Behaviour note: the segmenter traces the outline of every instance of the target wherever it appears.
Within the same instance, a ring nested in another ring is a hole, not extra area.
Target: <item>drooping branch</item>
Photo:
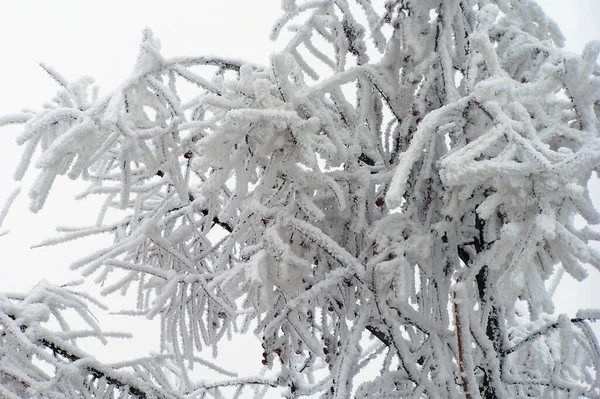
[[[524,339],[516,344],[508,348],[504,349],[503,355],[508,355],[516,351],[522,347],[526,344],[535,340],[543,336],[549,332],[556,329],[560,328],[561,322],[557,320],[557,322],[549,324],[541,328],[537,331],[529,335]],[[590,319],[582,318],[575,317],[568,320],[571,324],[584,324],[588,323]],[[600,351],[596,356],[600,357]]]
[[[136,383],[131,381],[124,381],[124,376],[119,376],[116,372],[88,365],[79,369],[86,372],[91,376],[98,379],[105,378],[108,383],[119,389],[126,389],[132,395],[141,399],[146,399],[151,392],[156,393],[154,389],[143,388]],[[54,356],[60,356],[72,363],[81,361],[89,356],[79,353],[77,348],[71,347],[67,349],[64,343],[58,343],[55,339],[47,337],[43,337],[38,340],[39,344],[51,350]],[[27,332],[28,326],[22,323],[19,327],[22,333]],[[12,321],[17,320],[14,315],[9,314],[7,315]],[[132,377],[125,377],[129,379]]]

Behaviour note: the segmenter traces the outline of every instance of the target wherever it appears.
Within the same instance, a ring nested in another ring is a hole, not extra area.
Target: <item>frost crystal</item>
[[[161,318],[161,362],[141,361],[130,366],[136,373],[101,364],[79,351],[71,335],[41,328],[61,307],[74,307],[87,322],[93,321],[75,294],[44,285],[20,300],[0,296],[0,394],[7,397],[66,395],[70,397],[112,397],[113,389],[126,396],[188,398],[260,395],[275,387],[287,397],[319,395],[324,398],[453,398],[600,397],[600,353],[588,321],[600,318],[597,310],[582,311],[575,317],[552,317],[554,283],[547,289],[546,280],[565,271],[580,281],[600,267],[600,254],[589,245],[600,233],[573,223],[576,215],[592,226],[600,217],[591,202],[587,185],[600,160],[600,91],[599,42],[588,45],[581,57],[561,51],[562,36],[536,3],[528,0],[387,1],[381,8],[366,0],[284,0],[272,37],[289,27],[293,38],[265,67],[215,56],[163,58],[158,41],[146,30],[133,74],[106,98],[94,99],[89,80],[69,82],[48,67],[44,68],[62,86],[55,102],[38,112],[0,118],[0,124],[24,124],[18,140],[25,148],[17,179],[35,164],[37,179],[29,193],[33,212],[42,208],[58,174],[90,183],[82,196],[101,195],[106,201],[95,226],[69,230],[46,245],[98,234],[113,234],[113,243],[72,264],[104,285],[104,294],[137,290],[134,314]],[[216,356],[219,341],[253,331],[264,348],[256,376],[237,376],[201,358],[206,347]],[[198,378],[189,370],[206,365],[223,376],[216,382]],[[50,374],[35,367],[34,356],[54,368]],[[104,337],[93,323],[91,336]]]

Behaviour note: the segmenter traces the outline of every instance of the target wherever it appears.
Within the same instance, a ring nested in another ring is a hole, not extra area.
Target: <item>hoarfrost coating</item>
[[[103,286],[103,295],[136,291],[136,301],[123,313],[160,319],[160,354],[117,364],[103,364],[78,348],[78,338],[122,336],[101,331],[87,307],[92,299],[70,288],[43,282],[26,295],[0,295],[0,391],[6,397],[142,397],[173,398],[264,396],[271,389],[287,397],[364,398],[404,397],[451,398],[600,397],[600,352],[589,322],[598,319],[598,309],[585,309],[574,315],[553,316],[552,293],[564,272],[579,280],[600,269],[600,254],[588,244],[600,237],[590,226],[600,222],[600,216],[590,201],[587,185],[600,160],[600,68],[597,63],[600,43],[589,43],[580,56],[562,51],[562,34],[533,1],[390,1],[381,6],[365,1],[283,1],[283,14],[272,30],[276,39],[287,26],[292,34],[287,46],[264,66],[213,56],[165,58],[150,29],[145,31],[133,74],[106,97],[100,97],[90,78],[70,81],[48,66],[41,66],[59,84],[59,94],[41,110],[1,117],[0,124],[22,124],[17,140],[25,149],[14,176],[19,180],[28,172],[38,176],[29,192],[32,212],[42,209],[58,175],[89,183],[81,198],[97,194],[105,200],[95,225],[68,229],[41,244],[52,245],[100,234],[112,234],[114,243],[74,262],[73,267]],[[257,375],[240,376],[206,359],[208,348],[218,360],[217,344],[250,333],[257,334],[264,350]],[[73,310],[89,329],[71,329],[63,311]],[[197,369],[220,374],[219,380],[199,375]],[[573,222],[576,216],[587,223],[581,228]]]

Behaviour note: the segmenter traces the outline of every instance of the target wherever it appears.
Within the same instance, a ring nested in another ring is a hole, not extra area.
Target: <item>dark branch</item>
[[[368,324],[365,328],[374,336],[378,339],[384,344],[388,347],[392,345],[392,343],[389,337],[383,332],[376,327],[369,325]]]
[[[106,375],[107,374],[94,367],[88,366],[85,369],[94,377],[99,379],[104,377],[108,383],[117,387],[118,388],[127,388],[130,394],[143,399],[147,397],[146,393],[141,389],[130,384],[122,382],[116,378]],[[57,344],[47,339],[41,339],[41,344],[50,349],[56,354],[57,354],[72,362],[75,362],[82,359],[80,357],[73,354],[61,347]]]
[[[214,224],[218,225],[230,233],[233,232],[233,228],[227,223],[222,221],[221,222],[219,218],[215,216],[212,220]],[[204,209],[200,212],[205,216],[207,216],[209,212],[208,210]]]
[[[223,57],[207,56],[196,56],[194,57],[176,57],[169,60],[171,63],[180,65],[185,66],[202,65],[215,66],[223,69],[232,70],[239,72],[242,65],[247,64],[239,60],[222,58]],[[259,68],[258,65],[254,67]]]
[[[140,388],[133,386],[129,383],[124,383],[117,378],[108,375],[104,372],[92,366],[86,366],[85,369],[90,375],[98,379],[105,378],[108,383],[118,388],[123,389],[127,387],[129,393],[134,396],[143,399],[147,398],[147,394]],[[82,358],[72,353],[56,343],[46,338],[43,338],[38,341],[44,346],[51,350],[55,356],[59,355],[71,362],[75,362],[81,360]],[[27,330],[27,325],[18,326],[23,333]],[[8,317],[13,320],[16,320],[15,316],[9,314]]]
[[[365,163],[366,165],[371,166],[375,166],[375,162],[369,157],[363,153],[361,153],[360,157],[359,155],[359,160]]]
[[[542,328],[536,332],[532,334],[520,342],[511,347],[504,350],[502,355],[507,355],[514,352],[518,349],[525,344],[534,340],[538,338],[552,330],[559,328],[559,321],[554,323],[546,326]],[[583,324],[588,319],[582,318],[571,318],[570,321],[572,324],[581,323]]]

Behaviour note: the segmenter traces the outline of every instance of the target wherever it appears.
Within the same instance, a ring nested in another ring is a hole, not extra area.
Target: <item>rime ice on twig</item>
[[[288,26],[293,35],[284,51],[272,56],[267,68],[218,57],[163,58],[150,31],[146,31],[133,75],[106,98],[94,99],[89,80],[71,83],[49,68],[45,68],[62,87],[56,101],[40,112],[2,118],[0,124],[26,123],[18,141],[26,147],[15,177],[22,178],[39,147],[37,180],[30,192],[33,211],[41,209],[57,175],[64,174],[91,184],[82,195],[100,195],[105,199],[97,225],[68,231],[45,245],[97,234],[113,234],[114,242],[72,265],[105,284],[104,294],[137,289],[136,314],[162,317],[161,346],[178,367],[178,395],[222,394],[228,385],[240,396],[245,387],[283,387],[288,397],[317,394],[338,398],[420,397],[424,398],[598,397],[599,350],[585,318],[596,319],[595,311],[578,318],[553,318],[552,291],[545,283],[557,267],[581,281],[592,266],[600,270],[600,255],[587,243],[600,238],[591,228],[576,228],[572,219],[578,214],[589,224],[600,223],[600,216],[590,201],[587,184],[600,159],[599,125],[600,83],[596,61],[600,45],[590,44],[581,57],[561,51],[562,35],[533,1],[514,0],[388,1],[381,10],[366,0],[285,1],[273,38]],[[261,338],[265,376],[231,377],[220,383],[194,382],[185,370],[195,364],[198,353],[230,336],[252,329]],[[377,365],[379,376],[357,387],[353,384],[368,365]],[[183,98],[183,84],[195,87],[195,97]],[[111,212],[117,220],[104,221]]]

